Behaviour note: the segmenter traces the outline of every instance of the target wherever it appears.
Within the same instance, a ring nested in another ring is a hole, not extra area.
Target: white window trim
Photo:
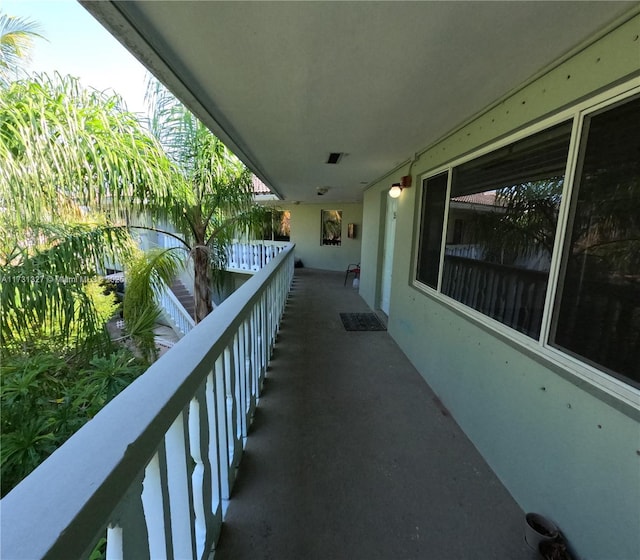
[[[411,284],[417,290],[506,339],[516,347],[569,374],[579,384],[586,383],[640,413],[640,390],[617,378],[553,346],[548,342],[562,261],[571,200],[585,117],[640,93],[640,76],[632,80],[586,100],[532,125],[521,129],[481,148],[419,175],[420,195],[422,195],[425,181],[444,172],[448,173],[447,191],[444,209],[443,231],[438,274],[437,291],[417,279],[422,213],[423,196],[417,196],[412,279]],[[455,167],[570,119],[573,120],[561,205],[559,211],[558,220],[542,320],[541,331],[538,339],[534,339],[442,293],[441,288],[449,211],[452,171]]]

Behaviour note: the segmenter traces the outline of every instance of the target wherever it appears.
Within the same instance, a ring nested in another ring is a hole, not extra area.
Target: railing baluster
[[[207,455],[209,460],[209,478],[211,491],[210,498],[210,525],[211,537],[214,543],[217,542],[220,532],[222,524],[221,479],[220,457],[221,449],[219,442],[219,427],[216,398],[215,365],[214,369],[207,375],[205,389],[207,423],[208,427]]]
[[[195,518],[195,531],[197,558],[202,559],[207,557],[207,552],[213,545],[219,533],[221,518],[217,520],[218,498],[218,490],[219,482],[216,477],[214,491],[213,486],[212,467],[210,461],[210,439],[212,435],[215,439],[215,421],[213,426],[210,425],[210,415],[208,409],[210,402],[207,395],[207,385],[209,378],[207,378],[191,401],[189,416],[189,439],[191,456],[195,463],[195,467],[192,476]],[[217,494],[215,500],[213,494]]]
[[[161,445],[161,451],[156,452],[146,468],[143,484],[142,499],[143,508],[147,527],[150,558],[172,558],[172,548],[169,539],[170,534],[165,529],[170,526],[170,517],[168,509],[168,497],[164,489],[166,485],[166,467],[163,476],[161,472],[160,461],[160,454],[164,454],[164,445]]]
[[[251,258],[251,270],[258,270],[262,267],[260,265],[259,250],[258,246],[254,244],[253,244],[251,246],[250,244]]]
[[[174,557],[178,559],[194,557],[195,553],[192,522],[192,494],[187,459],[186,442],[188,437],[184,420],[184,412],[181,412],[176,419],[165,436],[167,473]]]
[[[236,364],[238,371],[238,393],[240,416],[239,437],[242,438],[242,448],[245,446],[248,428],[248,407],[247,396],[248,392],[247,379],[248,375],[247,362],[247,358],[246,335],[243,322],[238,326],[237,343],[238,352],[236,358]]]
[[[238,407],[236,390],[237,388],[237,374],[234,357],[233,347],[235,344],[235,336],[230,345],[225,348],[224,354],[225,374],[226,392],[228,441],[229,445],[229,463],[233,478],[235,481],[235,469],[238,465],[242,451],[241,439],[238,435]]]
[[[241,248],[241,253],[240,268],[243,269],[248,269],[247,260],[247,245],[243,244]]]
[[[245,358],[245,378],[244,382],[245,390],[246,430],[243,435],[246,439],[248,435],[248,430],[254,416],[255,406],[255,400],[254,396],[255,392],[253,364],[252,356],[253,350],[252,345],[251,320],[250,318],[253,314],[253,309],[249,317],[243,322],[242,329],[243,335]]]
[[[277,320],[278,315],[279,317],[278,306],[278,293],[277,286],[278,280],[276,277],[276,281],[273,286],[272,285],[268,291],[269,295],[269,304],[267,309],[269,325],[269,342],[268,355],[267,359],[270,359],[275,343]]]
[[[124,556],[123,543],[123,532],[121,527],[116,525],[110,525],[107,529],[107,542],[105,556],[106,560],[123,560]]]
[[[266,331],[266,320],[265,307],[266,293],[262,295],[262,296],[257,307],[258,311],[257,326],[258,359],[258,363],[260,379],[260,390],[262,387],[262,378],[264,377],[267,352],[267,344],[268,346]]]
[[[232,483],[230,479],[232,470],[229,461],[229,441],[227,425],[228,421],[226,397],[226,385],[224,361],[224,355],[220,355],[215,362],[214,375],[214,394],[216,406],[216,422],[218,438],[218,462],[220,478],[220,494],[221,500],[225,501],[229,500]],[[223,515],[226,507],[223,502]]]

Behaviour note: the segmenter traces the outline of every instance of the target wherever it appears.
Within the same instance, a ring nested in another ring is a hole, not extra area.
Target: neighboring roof
[[[496,206],[496,192],[486,192],[484,193],[476,193],[452,198],[451,200],[456,202],[472,204],[491,206]]]
[[[271,190],[257,177],[255,175],[252,177],[253,191],[254,195],[268,195],[272,194]]]

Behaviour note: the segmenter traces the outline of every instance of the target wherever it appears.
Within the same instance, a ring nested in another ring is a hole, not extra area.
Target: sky
[[[39,24],[44,39],[35,39],[31,62],[28,66],[29,71],[68,74],[78,77],[84,86],[102,90],[111,89],[118,93],[125,99],[128,110],[136,112],[145,112],[144,96],[146,69],[75,0],[0,0],[0,11],[8,15],[25,17]]]

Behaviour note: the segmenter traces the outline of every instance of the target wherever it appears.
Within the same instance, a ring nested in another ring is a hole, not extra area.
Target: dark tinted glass
[[[640,385],[640,98],[635,99],[596,115],[585,121],[583,157],[578,167],[566,257],[551,343]]]
[[[473,160],[456,168],[452,180],[442,286],[443,293],[509,326],[535,338],[539,336],[564,179],[572,122],[566,122]]]
[[[423,197],[420,242],[418,261],[417,279],[432,288],[437,289],[443,227],[448,177],[448,172],[426,179],[423,183]]]

